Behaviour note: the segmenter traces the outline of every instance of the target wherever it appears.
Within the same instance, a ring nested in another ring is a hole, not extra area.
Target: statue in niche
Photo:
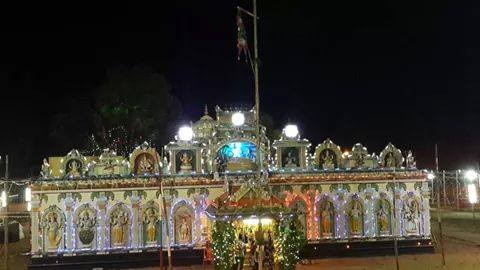
[[[405,211],[405,217],[407,222],[406,227],[406,229],[407,233],[412,234],[418,234],[419,230],[418,226],[419,216],[419,210],[417,202],[415,200],[411,200],[409,204],[407,203]]]
[[[407,156],[406,160],[406,164],[407,168],[416,168],[416,163],[413,155],[411,150],[409,150]]]
[[[91,243],[93,241],[95,233],[94,232],[94,228],[96,224],[96,219],[95,217],[90,215],[90,210],[88,209],[84,209],[79,215],[78,227],[79,229],[79,240],[83,243],[81,244],[87,245]]]
[[[187,222],[185,217],[182,217],[181,222],[178,227],[179,239],[179,243],[182,244],[188,243],[190,240],[190,227],[188,223]]]
[[[71,177],[80,177],[81,175],[80,171],[82,166],[80,162],[76,160],[71,160],[68,164],[68,176]]]
[[[47,219],[46,227],[48,236],[49,244],[49,249],[57,249],[60,242],[62,238],[62,235],[61,230],[63,226],[59,223],[59,218],[57,213],[52,212],[48,214]]]
[[[296,158],[292,156],[292,151],[289,151],[286,158],[285,159],[285,167],[288,168],[293,168],[298,167]]]
[[[126,213],[122,211],[118,211],[115,215],[113,219],[112,234],[113,238],[114,246],[120,246],[124,245],[125,240],[124,237],[125,233],[124,232],[124,227],[127,223],[128,219]]]
[[[350,234],[353,235],[357,235],[361,234],[362,230],[362,215],[360,203],[356,201],[352,201],[352,209],[351,209],[349,214],[350,218]]]
[[[330,170],[335,168],[333,167],[335,167],[333,154],[329,153],[331,152],[327,150],[323,156],[322,158],[323,162],[322,165],[323,169],[327,169]]]
[[[137,173],[152,173],[154,170],[154,165],[152,161],[149,158],[147,154],[142,154],[142,157],[139,159]]]
[[[389,232],[389,208],[387,203],[383,200],[381,200],[379,205],[378,216],[378,223],[380,234],[388,234]]]
[[[360,153],[356,154],[354,154],[354,159],[356,164],[355,164],[357,168],[361,168],[363,167],[365,162],[364,159],[364,155]]]
[[[156,226],[158,219],[156,212],[153,208],[148,208],[146,211],[146,216],[144,222],[146,223],[147,239],[147,243],[151,244],[152,243],[156,243],[156,237],[157,233],[156,230]]]
[[[333,233],[332,232],[332,221],[333,211],[334,210],[330,209],[330,203],[328,202],[326,202],[321,212],[321,218],[322,232],[322,236],[325,237],[331,237]]]
[[[193,158],[186,152],[183,152],[180,158],[181,164],[180,166],[181,172],[188,172],[192,171],[192,163],[191,163]]]
[[[392,168],[396,167],[396,163],[395,156],[393,152],[391,152],[391,154],[390,152],[386,158],[386,167],[391,168]]]
[[[51,174],[50,164],[48,162],[46,158],[44,158],[43,161],[41,168],[41,175],[43,179],[47,179],[50,178]]]

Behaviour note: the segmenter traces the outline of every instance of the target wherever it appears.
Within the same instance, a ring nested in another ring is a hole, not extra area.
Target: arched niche
[[[328,196],[323,196],[317,204],[317,209],[319,220],[319,228],[320,238],[326,239],[335,238],[335,222],[336,210],[332,199]]]
[[[404,159],[400,150],[395,147],[392,143],[389,143],[380,154],[379,158],[380,160],[380,165],[384,168],[390,169],[397,168],[401,168],[403,163]]]
[[[97,236],[96,232],[97,226],[97,210],[88,203],[80,205],[75,211],[74,214],[73,222],[76,229],[76,239],[75,243],[77,249],[88,248],[95,248],[96,240]]]
[[[289,208],[297,217],[296,221],[295,219],[296,227],[303,232],[306,237],[307,235],[307,210],[308,212],[307,206],[305,202],[301,197],[297,196],[296,196],[292,202],[288,205]]]
[[[160,159],[156,149],[151,147],[149,143],[145,142],[143,144],[134,149],[134,150],[130,155],[129,161],[130,165],[131,173],[138,175],[147,175],[159,173],[160,169]]]
[[[325,141],[316,147],[314,156],[315,162],[317,168],[327,170],[331,170],[339,168],[342,166],[342,154],[339,146],[333,143],[330,139],[326,139]]]
[[[63,250],[65,246],[65,241],[64,237],[65,233],[65,222],[66,220],[65,215],[60,208],[55,205],[50,205],[45,211],[42,217],[43,241],[43,250],[50,252],[57,252]]]
[[[125,204],[120,202],[114,205],[110,210],[108,214],[108,222],[110,234],[110,247],[115,248],[125,247],[129,247],[131,240],[130,238],[131,234],[130,223],[131,225],[131,211]]]
[[[403,198],[403,202],[402,213],[404,228],[406,236],[413,236],[420,235],[421,231],[420,232],[421,226],[421,220],[420,216],[421,212],[421,202],[419,197],[412,192],[408,192]]]
[[[362,237],[364,234],[364,216],[365,218],[364,211],[365,207],[358,195],[353,195],[347,204],[345,212],[347,220],[347,231],[350,238]]]
[[[392,204],[389,200],[386,194],[382,192],[377,200],[375,204],[375,213],[377,233],[380,236],[388,236],[392,234]]]
[[[143,233],[142,237],[144,246],[156,246],[162,243],[162,225],[159,204],[151,200],[142,206],[142,223]]]
[[[171,213],[172,221],[173,234],[174,240],[174,244],[181,245],[188,245],[193,243],[193,226],[195,218],[195,213],[193,208],[186,200],[182,200],[177,202],[172,209],[172,215]]]

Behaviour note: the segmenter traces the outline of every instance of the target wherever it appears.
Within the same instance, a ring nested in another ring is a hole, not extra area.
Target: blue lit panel
[[[225,162],[225,163],[232,159],[248,159],[255,163],[256,153],[256,147],[253,143],[245,141],[240,141],[238,142],[233,142],[225,145],[220,149],[218,153],[220,161]]]

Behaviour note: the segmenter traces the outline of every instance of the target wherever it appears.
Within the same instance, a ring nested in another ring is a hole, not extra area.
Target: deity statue
[[[79,218],[78,224],[79,232],[79,239],[82,243],[86,245],[91,243],[93,241],[94,235],[94,226],[96,225],[96,221],[95,217],[91,217],[90,215],[90,211],[89,210],[85,210],[80,213]]]
[[[183,152],[180,158],[181,164],[180,166],[181,172],[189,172],[192,170],[192,166],[191,162],[193,158],[189,156],[190,155],[186,152]]]
[[[354,154],[354,159],[356,164],[354,165],[358,168],[359,168],[363,167],[365,162],[364,159],[364,155],[360,153],[356,154]]]
[[[387,208],[388,207],[384,201],[381,201],[379,206],[378,215],[378,222],[379,230],[381,234],[388,234],[389,232],[389,212]]]
[[[396,167],[396,163],[395,156],[393,152],[391,152],[386,159],[386,167],[391,168],[392,168]]]
[[[331,226],[332,222],[331,219],[333,212],[330,208],[330,203],[328,202],[326,202],[323,209],[322,208],[321,214],[322,232],[322,236],[324,236],[328,237],[332,236]]]
[[[296,160],[296,158],[292,156],[292,152],[290,152],[292,151],[288,152],[287,156],[285,160],[286,160],[285,165],[286,168],[293,168],[298,167]]]
[[[153,171],[154,167],[151,161],[147,158],[147,154],[143,154],[142,157],[139,162],[138,167],[138,173],[150,173]]]
[[[58,214],[54,213],[50,213],[48,216],[48,220],[46,225],[47,229],[49,244],[49,249],[57,249],[60,242],[62,238],[61,228],[61,224],[59,224],[58,219]]]
[[[145,222],[147,226],[146,225],[147,237],[147,243],[156,243],[156,226],[158,218],[157,217],[155,213],[155,210],[151,208],[149,208],[146,212]]]
[[[43,163],[41,167],[41,173],[40,173],[43,179],[47,179],[51,176],[51,172],[50,165],[45,157],[43,160]]]
[[[418,234],[419,209],[418,208],[417,202],[414,200],[412,200],[409,205],[407,204],[405,216],[407,221],[406,229],[407,233],[412,234]]]
[[[409,150],[407,156],[406,160],[406,164],[407,168],[416,168],[416,163],[413,155],[411,150]]]
[[[127,217],[125,213],[120,211],[115,215],[113,222],[112,231],[113,241],[115,246],[119,246],[124,245],[124,226],[127,222]]]
[[[362,214],[360,209],[359,204],[357,201],[353,201],[352,204],[352,209],[351,209],[349,214],[350,218],[350,234],[354,235],[358,235],[361,234],[362,230]]]
[[[185,217],[182,217],[180,225],[178,226],[179,242],[181,244],[185,244],[189,242],[190,242],[190,230],[189,223],[188,225]]]
[[[68,176],[73,177],[80,177],[81,175],[79,170],[81,169],[81,165],[77,160],[73,160],[69,163],[68,167],[69,171],[68,172]]]
[[[325,155],[323,157],[323,163],[322,165],[323,169],[330,169],[328,170],[334,169],[335,165],[334,163],[333,156],[329,151],[325,151]]]

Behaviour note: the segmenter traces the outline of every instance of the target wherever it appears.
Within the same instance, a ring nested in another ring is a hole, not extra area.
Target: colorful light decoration
[[[193,138],[193,131],[191,127],[187,126],[183,126],[179,128],[178,135],[179,140],[184,141],[191,141]]]
[[[299,133],[298,127],[296,125],[292,124],[285,125],[284,132],[287,137],[292,139],[293,138],[297,137]]]
[[[231,120],[233,125],[236,126],[241,126],[243,125],[245,121],[245,117],[243,113],[241,112],[236,112],[232,114]]]

